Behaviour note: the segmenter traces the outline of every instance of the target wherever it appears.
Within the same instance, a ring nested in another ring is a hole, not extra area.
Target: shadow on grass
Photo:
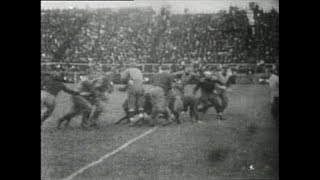
[[[247,128],[247,135],[250,136],[251,136],[257,133],[258,128],[257,124],[253,123],[251,123]]]
[[[231,150],[228,148],[223,147],[221,148],[215,149],[212,151],[211,152],[209,156],[209,160],[214,163],[218,162],[222,162],[223,161],[227,158],[228,154],[230,154]]]

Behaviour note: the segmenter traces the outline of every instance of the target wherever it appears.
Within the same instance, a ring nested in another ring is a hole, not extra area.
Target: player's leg
[[[138,95],[137,93],[136,98],[136,110],[135,114],[138,114],[138,118],[135,122],[131,124],[132,126],[141,125],[147,120],[145,119],[149,116],[144,112],[144,105],[145,107],[144,102],[145,104],[144,97],[142,95]]]
[[[148,93],[149,94],[145,94],[143,100],[144,98],[144,112],[149,115],[151,114],[152,110],[152,105],[153,107],[150,94]]]
[[[180,115],[182,111],[183,113],[184,107],[184,103],[181,97],[177,97],[175,98],[174,99],[174,111],[172,111],[173,114],[175,118],[175,121],[179,124],[181,124]]]
[[[100,96],[99,94],[98,96],[95,103],[95,110],[94,110],[90,120],[91,120],[91,126],[93,127],[97,127],[98,125],[98,119],[103,112],[104,112],[107,105],[108,99],[109,99],[103,92],[99,92]]]
[[[91,106],[92,106],[89,101],[84,98],[80,96],[72,96],[72,100],[71,98],[73,104],[69,112],[63,116],[63,117],[58,120],[58,124],[57,127],[59,128],[61,127],[61,123],[65,121],[67,122],[66,125],[66,126],[69,124],[73,117],[77,116],[82,114],[83,115],[81,123],[81,125],[88,123],[88,120],[86,119],[84,114],[91,111]]]
[[[127,98],[124,107],[125,105],[125,110],[124,108],[125,112],[125,117],[122,119],[127,121],[124,123],[130,123],[129,116],[129,109],[128,104],[128,100]]]
[[[178,108],[178,104],[179,102],[175,100],[179,97],[175,97],[172,90],[166,91],[165,90],[161,88],[161,89],[163,93],[161,93],[160,92],[161,98],[163,101],[163,103],[162,108],[161,108],[167,122],[164,124],[162,125],[166,125],[172,123],[172,119],[173,119],[175,115],[174,116],[173,112],[178,112],[174,114],[180,113],[179,112],[179,109],[182,109],[182,107],[180,108]],[[178,121],[180,120],[176,119],[177,123],[179,123]],[[172,103],[171,107],[170,109],[170,103]]]
[[[146,120],[147,116],[148,115],[144,114],[144,108],[145,104],[144,106],[145,101],[144,100],[144,96],[143,91],[138,91],[135,96],[136,98],[135,115],[138,114],[138,118],[133,122],[129,125],[132,126],[138,126],[136,125],[141,126]]]
[[[201,112],[201,119],[203,119],[206,113],[211,106],[212,106],[210,102],[209,101],[209,97],[208,95],[203,93],[199,99],[199,101],[197,103],[197,109],[199,110],[197,110],[200,114]]]
[[[43,116],[43,115],[47,110],[47,109],[45,105],[45,101],[44,103],[45,99],[45,95],[41,90],[41,126],[43,121],[44,121]]]
[[[181,124],[180,116],[180,112],[173,111],[175,112],[172,112],[174,116],[174,118],[177,124]]]
[[[170,107],[165,107],[167,108],[163,108],[165,109],[161,111],[164,115],[166,120],[167,121],[162,124],[164,126],[165,126],[172,123],[172,116],[174,116],[174,115],[169,108]],[[180,124],[178,121],[176,122],[179,124]]]
[[[150,126],[155,126],[158,121],[158,119],[160,108],[159,102],[160,104],[159,98],[157,94],[157,91],[154,87],[150,92],[150,97],[152,106],[151,115],[149,121]]]
[[[92,116],[89,118],[90,122],[90,126],[92,127],[96,127],[98,126],[97,122],[99,117],[103,112],[104,108],[104,102],[101,100],[97,100],[97,101],[93,107],[95,107],[92,110]]]
[[[211,97],[212,102],[216,110],[217,114],[217,119],[220,120],[225,120],[225,118],[223,116],[223,112],[227,106],[228,104],[228,99],[225,93],[225,92],[222,91],[215,95]]]
[[[52,105],[48,106],[46,106],[47,110],[46,110],[41,118],[41,124],[50,117],[54,110],[54,105],[50,106]]]
[[[204,112],[206,107],[210,106],[209,105],[209,99],[208,95],[207,95],[204,93],[202,93],[199,99],[198,104],[197,102],[199,112]]]
[[[223,115],[224,110],[228,107],[229,100],[227,96],[227,94],[224,90],[224,92],[222,92],[220,96],[221,102],[221,110],[220,117],[218,117],[222,120],[225,120],[225,117]]]
[[[129,117],[128,113],[129,115],[128,106],[128,99],[126,99],[122,105],[122,107],[125,113],[125,116],[120,119],[119,120],[115,122],[115,124],[119,124],[121,122],[125,120],[127,120],[127,124],[129,121]]]
[[[86,110],[90,109],[89,106],[85,105],[85,101],[84,99],[80,99],[83,97],[73,96],[72,95],[72,100],[73,104],[69,111],[67,113],[57,120],[57,128],[60,129],[63,122],[67,122],[65,123],[65,127],[67,127],[72,119],[73,118],[78,115],[79,115]]]
[[[60,129],[63,122],[67,122],[67,124],[69,124],[68,121],[72,121],[70,120],[77,115],[78,115],[78,113],[74,111],[71,111],[69,112],[57,120],[57,128]]]
[[[279,121],[279,97],[274,97],[272,105],[272,109],[271,110],[273,118],[276,122],[278,125]]]
[[[190,116],[192,119],[195,118],[195,121],[199,121],[200,120],[199,118],[199,114],[197,106],[197,100],[198,99],[194,98],[190,101],[190,106],[189,104],[190,108],[189,107],[190,111]]]
[[[46,92],[41,91],[41,98],[42,98],[41,100],[44,107],[46,107],[47,110],[46,110],[41,118],[41,124],[49,117],[50,117],[53,112],[55,108],[55,103],[56,105],[55,99],[56,97]]]
[[[222,95],[222,105],[224,111],[228,106],[229,102],[229,99],[226,92],[225,91]]]
[[[158,96],[159,94],[159,102],[160,112],[165,116],[166,122],[161,125],[167,125],[171,123],[172,123],[172,116],[175,116],[171,113],[174,112],[175,112],[174,107],[174,98],[171,90],[165,92],[165,90],[161,88],[159,90]],[[173,111],[170,109],[169,104],[173,99]]]
[[[211,103],[215,110],[217,114],[216,118],[217,120],[221,120],[222,118],[222,101],[220,96],[216,94],[213,94],[208,97],[210,98],[208,98],[210,103]]]
[[[144,96],[144,92],[140,92],[142,93],[137,94],[137,98],[135,99],[137,99],[138,113],[142,115],[144,112],[144,103],[145,101]]]
[[[151,116],[149,120],[149,122],[150,126],[154,126],[158,121],[159,112],[161,111],[162,106],[164,106],[163,98],[162,98],[164,95],[162,90],[158,87],[151,87],[150,92],[150,100],[152,105]]]
[[[151,115],[149,121],[149,125],[151,126],[155,126],[158,121],[158,118],[159,112],[157,108],[153,107],[152,110]]]
[[[128,104],[129,118],[130,122],[133,122],[134,120],[135,111],[136,107],[136,96],[135,92],[131,89],[129,89],[128,92]]]
[[[82,116],[81,127],[85,129],[89,127],[90,123],[89,124],[89,120],[91,113],[91,111],[89,110],[85,110],[87,111],[83,111]]]
[[[76,116],[81,115],[82,113],[82,118],[81,123],[86,120],[84,120],[85,116],[84,114],[85,112],[83,109],[82,111],[76,112],[75,111],[74,115],[71,115],[71,118],[67,118],[63,121],[66,121],[65,125],[64,126],[64,127],[68,127],[73,117],[74,118]],[[89,113],[90,115],[90,112]]]

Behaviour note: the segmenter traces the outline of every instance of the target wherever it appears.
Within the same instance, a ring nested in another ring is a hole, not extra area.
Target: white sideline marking
[[[69,176],[63,179],[64,180],[70,180],[74,178],[76,176],[81,173],[85,170],[100,163],[104,160],[108,158],[122,150],[131,144],[140,139],[156,130],[159,127],[155,127],[151,129],[150,129],[142,134],[130,140],[121,146],[111,152],[106,154],[100,158],[98,160],[91,163],[80,169]]]

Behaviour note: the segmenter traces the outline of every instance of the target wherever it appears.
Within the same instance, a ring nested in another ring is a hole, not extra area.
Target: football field
[[[270,100],[267,85],[232,85],[232,91],[228,93],[230,101],[229,106],[225,112],[226,121],[216,121],[215,112],[212,107],[203,118],[204,123],[192,123],[189,117],[182,116],[182,125],[171,124],[167,126],[147,127],[149,126],[133,127],[126,125],[113,125],[113,123],[124,115],[121,106],[126,97],[126,93],[115,91],[111,96],[106,111],[99,119],[100,128],[92,131],[81,130],[79,117],[72,120],[68,128],[57,130],[55,121],[66,112],[70,106],[70,96],[64,93],[59,94],[57,107],[51,117],[41,126],[41,179],[45,179],[104,180],[143,180],[163,179],[168,180],[175,179],[179,180],[248,179],[278,179],[278,129],[270,114]],[[192,84],[186,88],[189,94],[192,88]]]

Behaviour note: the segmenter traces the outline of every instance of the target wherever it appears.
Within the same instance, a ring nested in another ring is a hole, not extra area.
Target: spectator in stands
[[[249,28],[245,11],[234,7],[230,7],[230,12],[221,12],[213,14],[206,14],[196,15],[192,14],[182,15],[175,15],[159,14],[153,19],[152,14],[154,14],[153,9],[124,9],[117,12],[113,12],[109,10],[103,10],[83,11],[75,9],[69,10],[42,10],[42,18],[41,28],[42,44],[41,51],[42,61],[50,62],[50,60],[56,60],[59,56],[61,61],[78,62],[87,63],[90,58],[103,63],[126,63],[129,58],[137,58],[140,64],[154,61],[152,53],[159,47],[164,43],[164,48],[159,48],[165,52],[165,62],[179,63],[181,57],[183,57],[183,61],[187,64],[194,60],[200,60],[204,63],[215,63],[221,61],[221,63],[244,63],[249,52],[256,53],[258,58],[262,57],[270,63],[274,62],[278,53],[278,18],[279,14],[275,11],[267,12],[258,12],[262,15],[255,19],[256,25],[261,31],[256,32],[255,36],[247,32]],[[69,44],[67,48],[59,47],[60,44]],[[249,43],[255,43],[259,49],[254,47]],[[271,17],[275,22],[268,21]],[[272,29],[263,31],[266,28]],[[220,53],[221,57],[216,56]]]

